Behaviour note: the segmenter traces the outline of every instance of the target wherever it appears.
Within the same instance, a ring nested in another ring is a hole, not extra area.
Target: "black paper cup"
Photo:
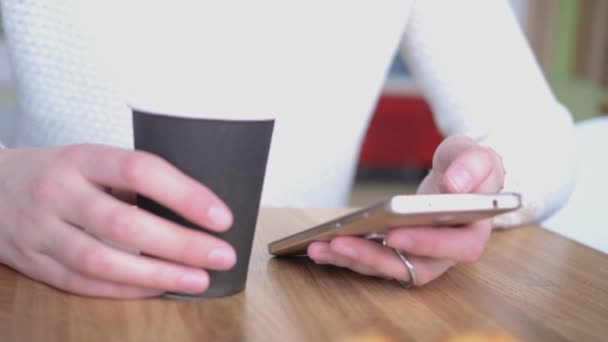
[[[227,271],[208,271],[210,275],[210,286],[205,292],[198,295],[175,293],[166,293],[167,297],[184,299],[228,296],[242,291],[245,287],[250,257],[274,123],[274,119],[241,119],[201,118],[162,114],[133,108],[134,149],[150,152],[163,158],[185,173],[208,187],[223,200],[232,211],[234,219],[232,227],[225,233],[214,233],[192,223],[170,210],[143,196],[138,196],[137,203],[139,207],[184,226],[214,235],[226,241],[233,246],[237,255],[237,261],[234,267]]]

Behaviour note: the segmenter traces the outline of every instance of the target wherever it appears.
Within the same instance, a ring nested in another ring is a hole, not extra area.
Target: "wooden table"
[[[533,226],[495,233],[483,258],[477,263],[457,266],[439,279],[422,288],[404,289],[392,281],[365,277],[339,268],[318,266],[305,259],[290,260],[270,258],[266,248],[268,242],[288,232],[299,230],[345,211],[332,210],[264,209],[261,214],[250,269],[248,286],[245,292],[228,298],[196,301],[178,301],[162,299],[124,301],[86,298],[66,294],[30,280],[7,268],[0,266],[0,341],[291,341],[357,341],[364,337],[388,336],[397,341],[406,340],[434,341],[469,330],[500,330],[524,340],[562,341],[608,340],[608,256]]]

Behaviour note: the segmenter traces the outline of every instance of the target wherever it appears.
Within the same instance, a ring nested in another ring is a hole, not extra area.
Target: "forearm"
[[[496,218],[496,226],[504,227],[537,221],[549,215],[563,204],[569,195],[573,173],[573,129],[571,115],[556,101],[521,32],[505,1],[465,1],[453,2],[426,0],[417,2],[402,45],[402,49],[416,78],[433,109],[437,125],[444,135],[464,134],[493,149],[502,156],[506,173],[504,191],[515,191],[523,194],[524,206],[520,211]]]
[[[514,126],[510,127],[507,132],[490,134],[479,140],[480,144],[491,147],[502,157],[506,173],[503,191],[521,192],[523,196],[524,207],[519,211],[496,218],[495,223],[496,227],[507,227],[527,223],[540,221],[552,214],[564,204],[570,195],[573,186],[575,166],[574,157],[574,142],[572,124],[568,111],[559,104],[555,104],[553,108],[535,109],[553,117],[547,119],[542,126],[536,119],[529,123],[527,127],[520,129]]]

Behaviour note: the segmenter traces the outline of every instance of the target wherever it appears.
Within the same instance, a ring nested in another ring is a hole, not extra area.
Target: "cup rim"
[[[239,114],[216,112],[217,114],[210,115],[208,114],[197,114],[197,110],[185,108],[178,108],[173,111],[169,111],[163,108],[153,109],[150,107],[143,106],[136,103],[131,102],[126,105],[133,111],[135,111],[149,115],[153,115],[181,119],[206,120],[245,122],[260,122],[275,121],[277,117],[266,114],[251,113],[243,114]]]

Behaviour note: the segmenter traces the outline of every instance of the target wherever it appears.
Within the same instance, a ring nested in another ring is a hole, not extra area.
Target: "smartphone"
[[[413,226],[456,226],[463,225],[521,208],[521,196],[516,193],[501,193],[499,194],[445,194],[423,195],[397,195],[375,204],[305,230],[272,242],[268,246],[270,253],[277,256],[292,255],[305,255],[308,245],[314,241],[328,241],[337,236],[346,235],[373,238],[381,236],[390,228]]]

